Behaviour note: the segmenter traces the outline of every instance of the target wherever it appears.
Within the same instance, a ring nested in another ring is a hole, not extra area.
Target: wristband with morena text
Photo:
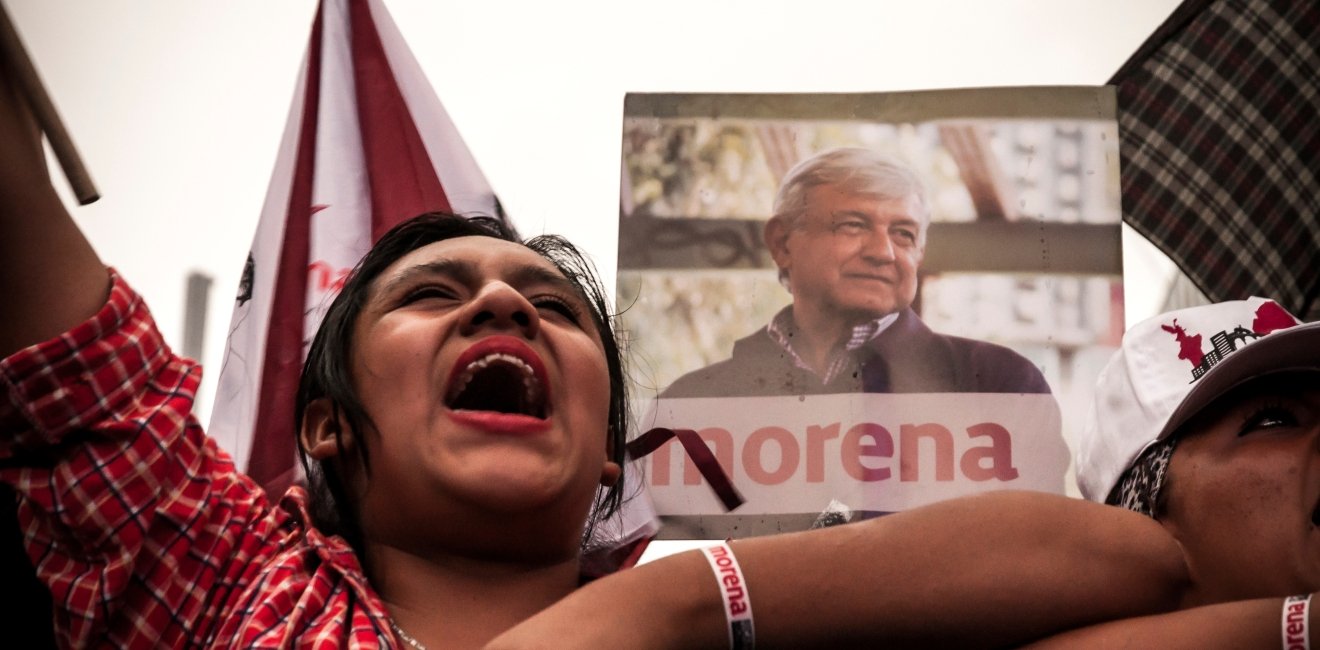
[[[721,543],[715,546],[702,549],[715,575],[721,594],[729,630],[729,647],[733,650],[753,650],[755,643],[755,636],[752,611],[744,575],[728,543]]]
[[[1288,597],[1284,600],[1281,623],[1282,647],[1286,650],[1310,650],[1309,635],[1309,610],[1311,594]]]

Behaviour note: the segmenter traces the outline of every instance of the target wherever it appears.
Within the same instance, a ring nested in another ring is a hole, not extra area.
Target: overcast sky
[[[665,2],[455,2],[386,0],[387,6],[487,177],[524,235],[550,231],[565,235],[591,253],[612,288],[614,276],[622,103],[625,92],[850,92],[1003,85],[1090,85],[1103,83],[1171,12],[1177,0],[768,1],[672,0]],[[99,252],[145,295],[168,341],[181,346],[186,273],[194,268],[215,277],[203,364],[218,363],[238,277],[261,207],[315,10],[314,0],[240,0],[179,2],[175,0],[0,0],[5,3],[102,192],[101,202],[73,211]],[[1128,320],[1152,315],[1163,298],[1161,281],[1128,284]],[[1127,248],[1129,272],[1164,277],[1167,262]],[[210,364],[203,387],[202,422],[206,422],[216,371]]]

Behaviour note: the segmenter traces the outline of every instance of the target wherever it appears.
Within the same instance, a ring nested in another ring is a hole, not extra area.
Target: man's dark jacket
[[[911,309],[906,309],[886,330],[854,352],[861,365],[856,373],[847,373],[824,385],[812,372],[798,368],[789,354],[763,328],[735,343],[732,358],[686,374],[673,382],[660,397],[726,397],[849,393],[929,393],[952,392],[994,393],[1049,393],[1050,389],[1040,371],[1025,358],[1010,349],[994,344],[932,332]]]

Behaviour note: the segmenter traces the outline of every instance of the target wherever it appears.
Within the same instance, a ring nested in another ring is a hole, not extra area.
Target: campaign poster
[[[624,104],[617,299],[634,386],[636,431],[662,427],[695,431],[746,502],[729,512],[676,440],[663,445],[637,463],[668,538],[722,538],[766,534],[900,511],[956,496],[1010,488],[1074,494],[1068,443],[1078,435],[1098,371],[1117,346],[1123,331],[1118,140],[1112,87],[1031,87],[860,94],[628,94]]]

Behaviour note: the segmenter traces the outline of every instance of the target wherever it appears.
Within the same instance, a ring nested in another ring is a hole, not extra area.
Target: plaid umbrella
[[[1271,297],[1308,321],[1320,319],[1320,111],[1320,2],[1291,0],[1186,0],[1109,81],[1117,86],[1121,142],[1123,207],[1126,221],[1164,251],[1213,302],[1256,295]]]

